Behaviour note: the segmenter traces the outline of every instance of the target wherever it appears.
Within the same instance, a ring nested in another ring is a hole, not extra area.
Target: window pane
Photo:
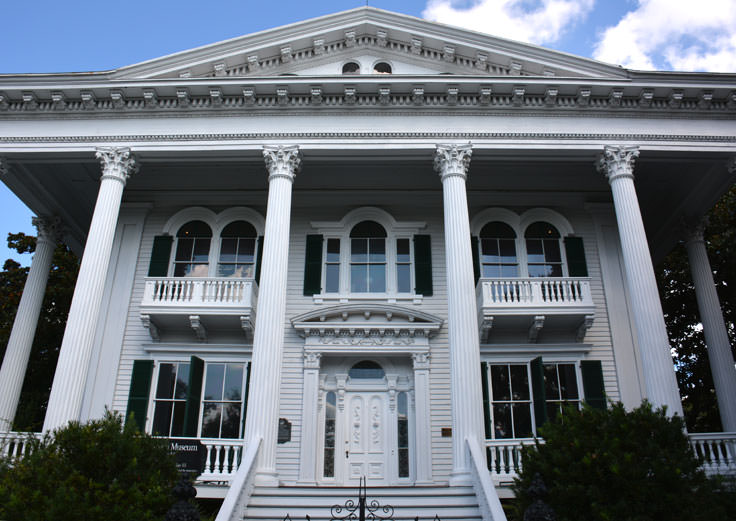
[[[575,368],[574,364],[558,364],[560,383],[561,398],[565,400],[576,400],[579,398]]]
[[[237,265],[233,264],[220,264],[218,267],[218,277],[233,277],[237,276],[236,273]]]
[[[175,365],[168,363],[160,363],[159,373],[156,391],[156,398],[160,399],[163,398],[172,398],[174,393],[175,375]]]
[[[187,390],[188,386],[189,364],[187,363],[179,363],[178,367],[175,391],[174,394],[174,398],[178,399],[182,399],[186,398]]]
[[[185,401],[178,401],[174,403],[173,418],[171,432],[171,436],[178,437],[183,436],[184,425],[185,405]]]
[[[505,263],[515,263],[516,261],[515,241],[511,240],[499,240],[499,246],[501,261]]]
[[[193,260],[199,262],[206,262],[208,258],[210,246],[210,238],[198,238],[194,240],[194,245]]]
[[[229,224],[225,227],[221,233],[221,237],[255,237],[257,234],[255,228],[249,223],[245,221],[236,221]]]
[[[547,270],[545,271],[549,274],[546,276],[553,277],[562,277],[562,268],[560,264],[551,264],[553,265],[548,265],[546,266]]]
[[[204,402],[203,407],[201,437],[218,438],[220,434],[221,404]]]
[[[326,266],[326,287],[325,292],[339,292],[339,264],[330,264]]]
[[[547,400],[557,400],[560,398],[559,389],[557,378],[557,369],[556,365],[544,365],[545,396]]]
[[[223,380],[225,368],[224,364],[207,364],[206,378],[204,400],[221,400],[222,398]]]
[[[526,242],[528,262],[533,263],[540,263],[545,261],[543,249],[542,245],[542,241],[537,239],[527,239]]]
[[[351,239],[351,262],[367,262],[368,256],[367,258],[368,239]]]
[[[482,239],[481,243],[482,247],[482,262],[486,263],[497,262],[499,261],[499,256],[498,241],[495,239]]]
[[[367,266],[362,264],[355,265],[351,265],[351,292],[368,292]]]
[[[237,248],[237,239],[233,238],[223,238],[221,242],[220,262],[235,262],[236,258]]]
[[[545,240],[544,243],[545,256],[547,262],[561,262],[561,258],[559,242],[558,240]]]
[[[369,265],[369,292],[385,292],[385,265],[381,264],[382,265]]]
[[[243,364],[229,363],[226,367],[225,385],[223,397],[227,400],[240,401],[242,398]]]
[[[397,255],[396,262],[410,262],[410,246],[409,239],[397,239]]]
[[[549,271],[547,265],[529,265],[529,277],[544,277],[548,276]]]
[[[223,406],[223,414],[222,429],[220,435],[223,438],[239,438],[240,422],[240,403],[230,403]]]
[[[340,261],[340,239],[327,239],[327,247],[326,262],[334,262],[336,263]]]
[[[510,389],[510,384],[508,374],[508,365],[491,365],[491,374],[493,398],[494,401],[505,400],[510,400],[511,396]]]
[[[238,240],[237,261],[239,263],[254,263],[255,239],[249,238],[241,238]]]
[[[172,402],[168,401],[163,401],[155,403],[154,414],[152,429],[152,433],[155,435],[159,435],[168,436],[172,411]]]
[[[513,396],[514,400],[529,400],[529,386],[527,366],[525,365],[510,365],[511,375],[511,380]]]
[[[494,424],[495,438],[500,439],[513,437],[511,417],[511,408],[510,404],[494,404],[493,409]]]
[[[500,265],[495,264],[483,264],[482,267],[482,276],[490,278],[497,278],[501,276],[502,272]]]
[[[514,433],[514,438],[521,438],[532,437],[532,428],[530,407],[530,403],[518,403],[513,405]]]
[[[547,410],[547,414],[549,421],[554,421],[559,414],[561,414],[561,406],[560,402],[548,402],[546,408]]]
[[[385,239],[379,238],[377,239],[369,239],[369,262],[385,262],[386,258],[385,251]]]
[[[411,280],[410,265],[406,264],[397,265],[397,286],[398,292],[411,292]]]
[[[187,261],[191,260],[192,251],[193,249],[194,239],[190,238],[177,238],[177,248],[176,253],[175,260],[180,261]]]
[[[518,269],[517,265],[501,265],[500,268],[500,277],[518,277]]]

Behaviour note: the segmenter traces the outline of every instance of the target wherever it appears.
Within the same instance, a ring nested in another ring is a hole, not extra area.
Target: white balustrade
[[[145,288],[142,306],[153,309],[164,308],[188,310],[194,308],[206,310],[208,307],[241,309],[245,307],[254,307],[256,298],[256,286],[253,278],[186,278],[164,277],[147,277],[145,283]]]
[[[689,434],[690,442],[694,452],[702,461],[702,466],[707,474],[736,474],[736,433],[732,432],[728,433],[697,433]]]
[[[520,439],[486,440],[485,443],[489,469],[495,481],[505,483],[512,482],[522,469],[522,457],[521,453],[522,447],[527,446],[534,445],[534,439]],[[539,443],[544,443],[541,439]]]
[[[197,482],[214,481],[221,482],[226,481],[230,482],[238,469],[241,459],[243,448],[243,441],[239,439],[200,439],[201,443],[206,447],[206,454],[204,472],[197,478]]]
[[[540,278],[481,278],[478,287],[478,307],[495,308],[516,308],[531,307],[538,308],[564,306],[593,306],[590,288],[590,278]]]
[[[12,432],[0,432],[0,458],[13,460],[22,457],[29,452],[32,446],[32,438],[41,439],[42,433]]]

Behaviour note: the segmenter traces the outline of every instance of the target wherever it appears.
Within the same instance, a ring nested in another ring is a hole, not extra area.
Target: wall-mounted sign
[[[279,421],[278,434],[278,438],[277,440],[279,444],[286,443],[291,441],[291,430],[292,424],[288,420],[284,418],[280,418]]]
[[[206,447],[197,439],[169,439],[169,450],[175,455],[178,472],[183,475],[190,475],[199,476],[204,471],[206,455]]]

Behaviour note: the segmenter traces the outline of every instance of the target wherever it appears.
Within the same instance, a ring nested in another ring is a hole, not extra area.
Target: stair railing
[[[501,505],[500,500],[488,469],[484,452],[481,448],[477,440],[473,438],[466,438],[466,444],[472,464],[471,469],[474,490],[477,498],[483,519],[483,521],[508,521]]]
[[[239,467],[231,483],[215,521],[238,521],[242,520],[245,509],[254,490],[255,466],[262,440],[258,438],[247,446]]]

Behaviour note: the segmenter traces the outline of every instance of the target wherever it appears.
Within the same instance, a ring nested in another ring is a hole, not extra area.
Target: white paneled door
[[[343,419],[345,437],[344,442],[344,453],[337,457],[338,461],[342,459],[344,466],[345,485],[357,485],[362,476],[366,477],[368,486],[388,485],[390,476],[388,459],[391,451],[387,450],[388,440],[394,437],[389,435],[387,392],[348,392],[345,397],[346,403],[345,413]]]

